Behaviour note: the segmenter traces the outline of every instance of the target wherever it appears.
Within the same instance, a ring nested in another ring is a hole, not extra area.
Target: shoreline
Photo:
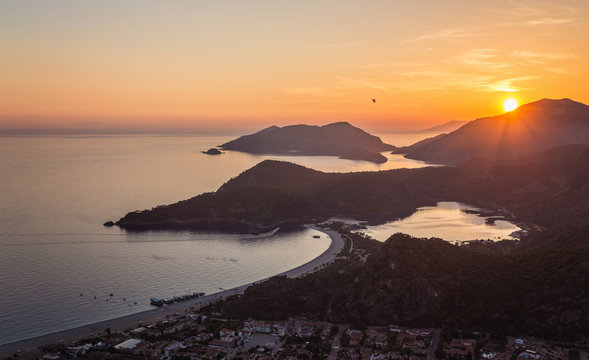
[[[20,350],[24,353],[40,353],[39,347],[46,345],[62,342],[66,345],[77,340],[104,332],[105,328],[111,328],[115,332],[120,332],[126,329],[139,327],[139,323],[153,323],[165,319],[167,315],[182,312],[192,307],[199,309],[215,301],[224,299],[230,296],[242,293],[250,286],[267,280],[273,277],[285,275],[289,278],[296,278],[315,271],[320,267],[332,262],[336,256],[344,247],[344,242],[341,236],[337,231],[324,229],[313,225],[307,225],[306,227],[326,234],[331,240],[329,247],[317,257],[308,262],[294,268],[278,274],[233,288],[183,302],[170,304],[163,307],[143,311],[136,313],[55,332],[0,345],[0,358],[11,356]]]

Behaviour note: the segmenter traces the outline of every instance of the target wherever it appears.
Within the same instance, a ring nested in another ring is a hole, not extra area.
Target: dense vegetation
[[[476,159],[457,167],[438,167],[344,174],[324,173],[289,163],[274,161],[264,161],[223,185],[217,192],[203,194],[178,203],[140,212],[129,213],[116,224],[129,229],[189,228],[246,231],[263,231],[270,228],[322,221],[334,216],[347,216],[378,223],[409,215],[419,206],[434,205],[439,201],[460,201],[500,211],[517,220],[546,227],[558,224],[582,222],[589,218],[589,147],[580,145],[563,147],[504,162],[494,162]]]
[[[217,192],[204,194],[175,204],[128,214],[116,224],[128,228],[207,228],[261,231],[272,227],[323,221],[334,216],[354,217],[376,223],[411,214],[415,208],[441,201],[461,201],[493,210],[526,224],[531,231],[529,237],[519,243],[477,244],[459,247],[437,239],[416,239],[398,233],[382,244],[357,234],[347,234],[354,244],[344,250],[344,256],[329,267],[306,277],[295,279],[280,277],[249,288],[244,295],[217,306],[226,316],[277,319],[298,315],[335,322],[453,327],[489,330],[497,334],[528,334],[555,339],[579,340],[589,335],[589,180],[589,146],[571,145],[504,161],[475,159],[456,167],[436,167],[375,172],[339,174],[324,173],[285,162],[264,161],[223,185]]]
[[[550,234],[533,233],[531,237],[508,252],[495,251],[495,247],[502,248],[501,244],[485,246],[484,250],[478,247],[456,246],[439,239],[418,239],[396,233],[383,244],[356,234],[347,234],[353,241],[353,252],[342,257],[331,266],[302,278],[290,279],[279,277],[249,288],[244,295],[216,305],[215,309],[230,318],[251,317],[272,320],[284,319],[296,315],[305,315],[314,319],[356,324],[398,324],[408,326],[433,326],[491,331],[496,334],[530,334],[552,339],[580,340],[589,333],[589,227],[582,227],[569,232],[554,231]]]

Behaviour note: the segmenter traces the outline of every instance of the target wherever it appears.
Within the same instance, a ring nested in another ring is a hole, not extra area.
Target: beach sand
[[[112,332],[120,332],[127,329],[139,327],[139,323],[150,324],[166,319],[166,316],[176,313],[181,313],[191,308],[196,310],[213,302],[233,295],[242,293],[251,285],[265,281],[270,278],[266,278],[227,290],[182,302],[168,305],[160,308],[156,308],[137,313],[48,334],[11,343],[0,345],[0,358],[5,358],[13,355],[18,351],[21,358],[26,355],[39,354],[39,347],[46,345],[62,342],[67,345],[73,342],[87,337],[96,336],[100,333],[104,333],[106,328],[111,328]],[[323,229],[313,226],[308,227],[326,234],[331,238],[331,243],[328,249],[316,258],[300,266],[273,276],[281,276],[285,275],[290,278],[295,278],[314,271],[334,260],[337,255],[344,247],[344,242],[340,234],[336,231]]]

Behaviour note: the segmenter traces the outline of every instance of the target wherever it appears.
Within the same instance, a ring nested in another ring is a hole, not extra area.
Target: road
[[[428,360],[436,360],[436,357],[435,352],[438,346],[440,340],[441,334],[441,329],[433,329],[433,331],[431,343],[426,356]]]
[[[332,349],[329,355],[328,356],[327,360],[336,360],[337,358],[338,353],[341,348],[340,343],[341,336],[347,331],[350,325],[344,324],[337,324],[337,325],[339,329],[338,333],[336,334],[332,343]]]

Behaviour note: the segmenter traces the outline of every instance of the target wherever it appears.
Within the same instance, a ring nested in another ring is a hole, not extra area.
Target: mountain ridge
[[[347,122],[336,122],[320,126],[299,124],[280,127],[274,125],[261,130],[253,134],[245,135],[221,145],[221,149],[238,151],[256,154],[301,155],[316,155],[345,156],[354,150],[361,149],[360,155],[364,154],[368,156],[360,156],[361,160],[373,161],[374,154],[395,149],[392,145],[386,144],[378,137],[370,134],[363,130],[354,126]]]
[[[524,155],[534,151],[541,151],[553,147],[570,144],[589,144],[589,106],[564,97],[563,100],[543,99],[523,105],[513,111],[500,115],[480,118],[469,122],[458,129],[426,144],[417,143],[396,151],[402,151],[408,158],[449,165],[454,165],[466,162],[473,156],[483,157],[489,159],[505,159]]]
[[[454,120],[455,121],[451,121],[435,126],[426,129],[420,130],[423,132],[437,132],[446,133],[454,131],[461,127],[469,122],[470,121],[466,121]]]

